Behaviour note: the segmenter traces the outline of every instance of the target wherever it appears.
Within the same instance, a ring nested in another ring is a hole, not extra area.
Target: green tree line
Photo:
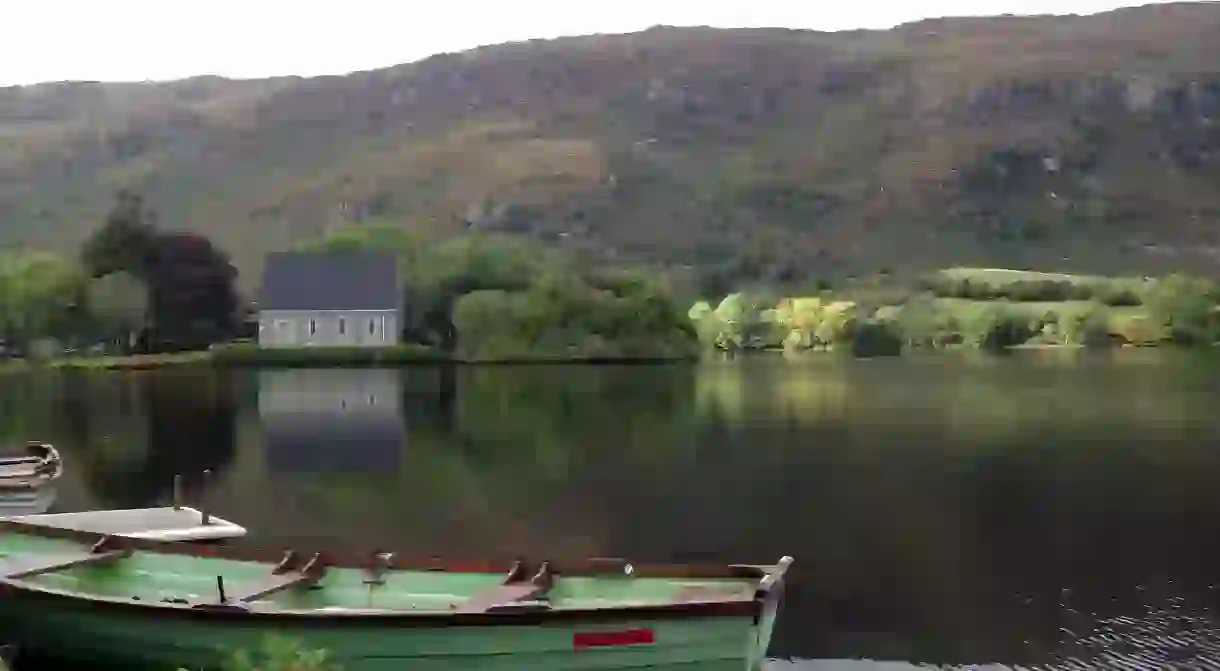
[[[932,291],[918,293],[899,304],[870,308],[853,302],[817,297],[777,299],[754,293],[732,293],[715,305],[701,300],[687,312],[704,347],[719,350],[782,349],[790,350],[847,347],[857,352],[893,352],[903,348],[936,348],[952,346],[1003,348],[1027,344],[1095,346],[1109,346],[1114,344],[1208,346],[1220,342],[1220,288],[1210,279],[1177,274],[1148,282],[1142,291],[1121,288],[1133,296],[1108,303],[1100,299],[1062,301],[1043,298],[1060,293],[1040,294],[1022,301],[990,290],[987,299],[964,298],[957,292],[946,298]]]
[[[373,250],[394,254],[399,260],[399,276],[404,285],[403,330],[406,340],[436,347],[470,360],[603,358],[666,359],[697,355],[695,330],[660,278],[638,270],[602,267],[524,238],[495,233],[472,233],[437,241],[400,227],[366,225],[339,230],[299,246],[302,251],[341,250]]]
[[[10,252],[0,255],[0,337],[9,351],[36,356],[43,349],[50,355],[66,347],[103,347],[123,351],[160,351],[198,348],[235,337],[243,311],[235,286],[237,273],[226,255],[200,234],[162,230],[138,194],[120,192],[110,213],[74,256],[41,252]]]

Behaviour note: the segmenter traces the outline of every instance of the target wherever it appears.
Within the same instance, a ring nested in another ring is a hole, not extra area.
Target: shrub
[[[892,323],[883,321],[869,320],[858,324],[852,329],[850,345],[853,355],[860,357],[889,356],[900,355],[904,339]]]
[[[1103,304],[1112,307],[1133,307],[1142,305],[1143,301],[1137,293],[1131,289],[1119,287],[1108,286],[1100,288],[1096,291],[1096,299]]]
[[[277,636],[267,636],[258,648],[251,650],[240,649],[230,654],[223,667],[225,671],[341,671],[341,667],[329,661],[329,653],[325,650],[317,650],[306,648],[301,642],[294,639]],[[189,671],[184,668],[178,671]]]

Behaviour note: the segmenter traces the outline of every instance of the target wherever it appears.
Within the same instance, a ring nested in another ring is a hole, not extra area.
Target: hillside
[[[836,33],[660,27],[636,34],[506,44],[350,76],[237,81],[209,77],[157,84],[64,83],[0,89],[0,244],[56,248],[78,243],[102,216],[116,187],[143,190],[168,226],[202,230],[232,252],[248,279],[265,251],[282,248],[338,223],[371,220],[399,222],[443,234],[469,227],[522,232],[622,258],[648,258],[770,280],[801,280],[960,263],[1104,273],[1155,272],[1171,267],[1211,272],[1220,249],[1220,4],[1155,5],[1092,16],[929,20],[891,30]]]

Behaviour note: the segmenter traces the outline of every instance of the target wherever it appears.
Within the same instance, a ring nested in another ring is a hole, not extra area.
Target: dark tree
[[[146,259],[147,281],[151,291],[150,302],[153,318],[150,338],[157,349],[193,349],[234,337],[238,328],[239,302],[234,286],[237,274],[228,257],[205,237],[189,233],[158,234]]]
[[[86,243],[81,253],[83,264],[93,278],[124,270],[143,281],[147,289],[150,314],[149,325],[142,337],[146,349],[167,350],[196,348],[234,337],[238,328],[239,302],[234,286],[237,273],[228,256],[216,247],[205,237],[197,234],[164,232],[156,226],[154,216],[138,194],[121,190],[103,226]]]
[[[154,214],[146,208],[141,196],[132,192],[124,190],[117,193],[115,203],[105,219],[104,225],[91,236],[82,249],[82,263],[92,277],[97,278],[119,271],[126,271],[147,282],[147,258],[158,237]]]

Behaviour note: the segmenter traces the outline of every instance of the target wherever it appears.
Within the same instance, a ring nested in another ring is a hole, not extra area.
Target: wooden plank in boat
[[[7,579],[22,579],[88,565],[109,563],[130,555],[130,550],[112,550],[101,552],[84,552],[72,555],[35,555],[0,559],[0,577]]]
[[[288,552],[272,572],[272,576],[264,583],[249,587],[244,592],[231,596],[225,594],[223,587],[223,579],[218,577],[218,586],[221,593],[222,605],[237,603],[246,604],[298,587],[307,587],[315,585],[326,573],[326,567],[320,554],[315,554],[302,565],[300,555],[295,552]]]
[[[554,575],[550,572],[549,563],[544,562],[535,576],[529,579],[523,579],[526,572],[522,563],[517,561],[510,570],[501,584],[474,595],[456,610],[460,613],[482,613],[523,608],[547,608],[546,604],[527,604],[526,602],[539,599],[551,589],[554,583]]]

